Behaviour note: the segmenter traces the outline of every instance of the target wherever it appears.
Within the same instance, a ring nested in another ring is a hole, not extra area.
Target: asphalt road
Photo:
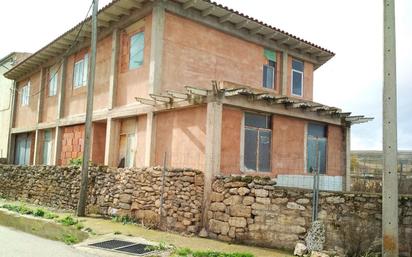
[[[6,227],[0,226],[0,256],[3,257],[72,257],[97,257],[97,255],[93,255],[82,252],[76,249],[61,242],[54,241],[42,238],[36,236],[12,229]]]

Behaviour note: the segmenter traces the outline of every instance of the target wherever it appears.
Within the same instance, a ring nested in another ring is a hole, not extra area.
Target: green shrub
[[[136,223],[134,219],[128,216],[113,216],[112,219],[113,222],[117,222],[125,224],[132,224]]]
[[[76,224],[76,229],[78,230],[82,230],[84,227],[84,225],[80,223]]]
[[[46,219],[54,219],[59,217],[57,214],[49,212],[46,212],[44,216]]]
[[[191,249],[187,248],[180,248],[175,251],[173,256],[180,257],[254,257],[254,255],[249,253],[228,253],[212,251],[192,251]]]
[[[71,234],[63,234],[63,237],[61,239],[63,242],[69,245],[74,244],[78,242],[79,242],[78,238],[75,236]]]
[[[71,216],[67,216],[59,220],[58,221],[58,222],[66,226],[69,226],[74,225],[78,223],[78,220],[76,220]]]
[[[44,217],[44,216],[46,212],[42,209],[39,208],[35,210],[33,214],[34,214],[34,216],[40,217]]]

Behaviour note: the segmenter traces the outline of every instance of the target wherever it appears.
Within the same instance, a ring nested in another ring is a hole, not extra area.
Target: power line
[[[53,76],[49,76],[49,78],[48,78],[44,88],[40,88],[37,92],[34,93],[29,95],[30,97],[35,96],[39,94],[44,90],[46,89],[46,85],[49,85],[54,76],[58,75],[58,73],[62,67],[63,61],[67,54],[77,45],[76,43],[82,31],[85,24],[85,23],[86,22],[82,23],[79,29],[73,42],[69,48],[69,49],[66,50],[59,62],[60,63],[58,68],[57,69],[54,73]],[[89,7],[89,8],[86,14],[85,18],[86,20],[89,15],[93,5],[93,2]],[[16,89],[16,93],[19,94],[21,94],[21,92],[18,92],[20,91]]]

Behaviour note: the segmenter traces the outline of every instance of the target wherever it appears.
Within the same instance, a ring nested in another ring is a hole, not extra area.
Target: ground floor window
[[[319,174],[326,174],[326,160],[327,138],[327,126],[320,124],[312,123],[308,123],[307,142],[307,170],[309,174],[315,171],[319,168]]]
[[[30,159],[31,139],[31,135],[26,133],[22,134],[20,134],[16,136],[15,152],[14,163],[18,165],[29,165],[30,163]]]
[[[270,172],[271,168],[271,144],[272,138],[271,123],[271,119],[269,115],[265,115],[247,112],[245,113],[244,142],[244,164],[245,170],[249,171]]]

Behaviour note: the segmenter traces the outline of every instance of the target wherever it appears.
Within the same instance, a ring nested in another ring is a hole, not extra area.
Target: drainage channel
[[[130,254],[139,256],[148,254],[155,251],[151,250],[147,250],[146,246],[151,246],[146,244],[136,243],[120,240],[107,240],[109,241],[105,241],[91,244],[88,245],[91,247],[107,250],[112,251]]]

